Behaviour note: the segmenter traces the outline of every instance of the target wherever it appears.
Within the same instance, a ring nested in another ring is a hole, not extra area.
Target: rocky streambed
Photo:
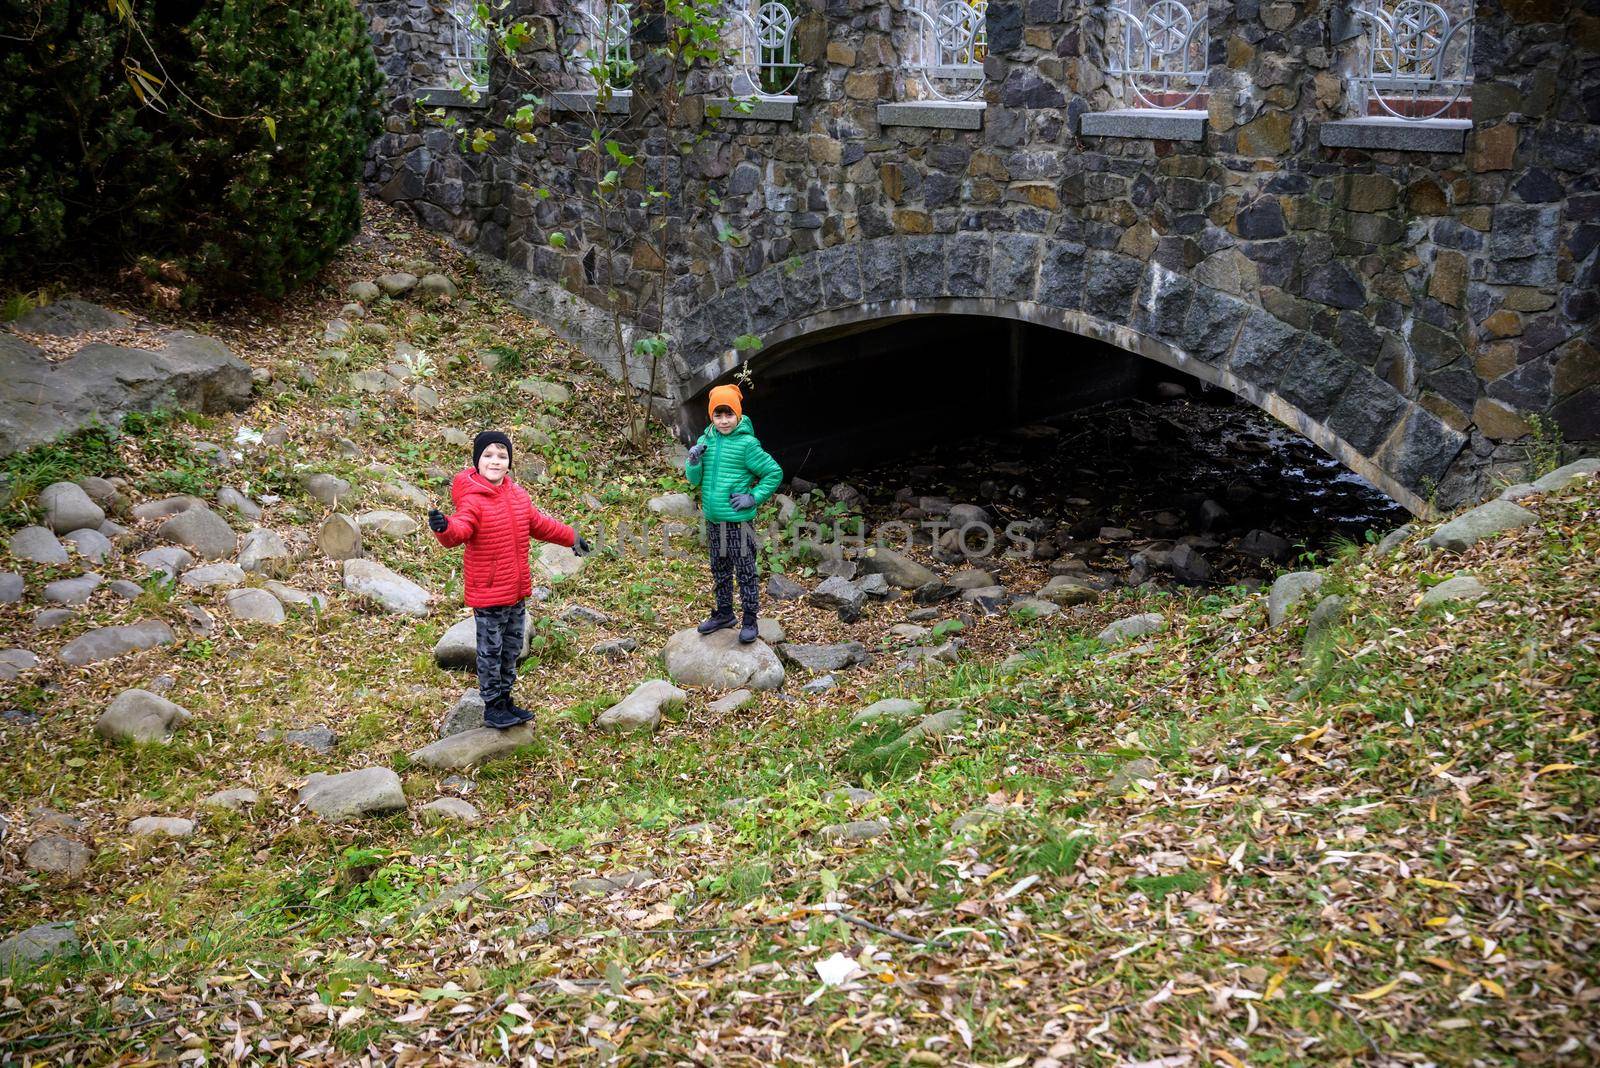
[[[1219,585],[1261,582],[1308,551],[1323,555],[1342,539],[1362,542],[1369,531],[1382,534],[1408,520],[1405,509],[1308,442],[1257,410],[1225,395],[1198,398],[1167,384],[1162,400],[1121,400],[1051,420],[977,437],[964,437],[884,463],[816,476],[821,492],[850,497],[874,529],[889,521],[961,523],[967,504],[980,507],[995,532],[1024,531],[1037,561],[1082,561],[1092,571],[1128,583]],[[999,535],[994,552],[1018,545]],[[981,549],[983,538],[968,537],[968,549]]]

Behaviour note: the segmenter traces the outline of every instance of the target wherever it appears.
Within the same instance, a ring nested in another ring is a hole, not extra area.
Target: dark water
[[[1409,519],[1404,509],[1309,442],[1249,405],[1219,392],[1208,396],[1154,401],[1117,401],[1002,432],[945,443],[871,467],[834,470],[823,486],[842,480],[863,492],[870,521],[897,519],[923,495],[982,505],[1000,527],[1013,520],[1032,521],[1046,559],[1054,552],[1083,557],[1126,580],[1128,557],[1151,550],[1150,577],[1161,583],[1176,581],[1161,562],[1163,554],[1185,541],[1203,556],[1211,572],[1198,585],[1258,581],[1307,552],[1325,553],[1339,538],[1362,542],[1368,531],[1385,533]],[[1282,538],[1274,557],[1248,551],[1262,540],[1244,538],[1254,530]],[[1102,527],[1123,528],[1132,536],[1100,537]]]

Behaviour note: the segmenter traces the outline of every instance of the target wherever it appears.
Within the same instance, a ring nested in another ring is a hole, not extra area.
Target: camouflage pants
[[[757,548],[753,531],[748,523],[728,523],[707,521],[706,536],[718,616],[731,616],[733,611],[733,585],[736,577],[744,621],[753,624],[757,619],[759,607],[759,587],[756,556]]]
[[[476,629],[476,665],[480,694],[486,706],[493,707],[499,702],[509,700],[516,680],[518,662],[524,640],[526,621],[525,602],[520,600],[511,605],[474,609]]]

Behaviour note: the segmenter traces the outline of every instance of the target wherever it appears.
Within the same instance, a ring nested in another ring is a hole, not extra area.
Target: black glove
[[[706,451],[706,445],[702,442],[695,445],[689,449],[687,456],[687,462],[690,464],[698,464]]]
[[[436,533],[442,533],[446,531],[448,524],[446,517],[437,509],[430,509],[427,518],[430,529]]]
[[[589,555],[593,550],[591,545],[581,534],[575,537],[574,550],[576,556],[583,557]]]
[[[737,511],[741,511],[755,507],[756,502],[754,496],[748,493],[731,493],[729,499],[730,506]]]

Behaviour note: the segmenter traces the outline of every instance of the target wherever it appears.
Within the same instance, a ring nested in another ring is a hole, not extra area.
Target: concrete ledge
[[[1086,113],[1080,119],[1081,135],[1197,142],[1204,139],[1208,113],[1200,110],[1168,110],[1140,108]]]
[[[719,118],[752,121],[793,121],[798,97],[786,95],[770,97],[707,98],[705,104],[709,107],[720,108]],[[740,105],[747,102],[751,105],[749,111],[740,110]]]
[[[466,90],[446,87],[429,87],[416,90],[416,102],[421,106],[483,109],[489,106],[490,98],[486,88],[476,90],[469,94]]]
[[[1345,147],[1376,150],[1461,154],[1465,151],[1466,136],[1472,127],[1471,121],[1463,119],[1437,119],[1412,121],[1390,118],[1369,117],[1323,123],[1320,129],[1320,145],[1327,147]]]
[[[548,101],[551,111],[578,112],[594,112],[599,110],[599,92],[591,90],[581,91],[561,91],[550,94]],[[627,115],[631,110],[631,90],[615,90],[606,102],[604,110],[606,114]]]
[[[877,111],[879,125],[971,130],[980,130],[986,104],[982,101],[916,101],[879,104]]]

